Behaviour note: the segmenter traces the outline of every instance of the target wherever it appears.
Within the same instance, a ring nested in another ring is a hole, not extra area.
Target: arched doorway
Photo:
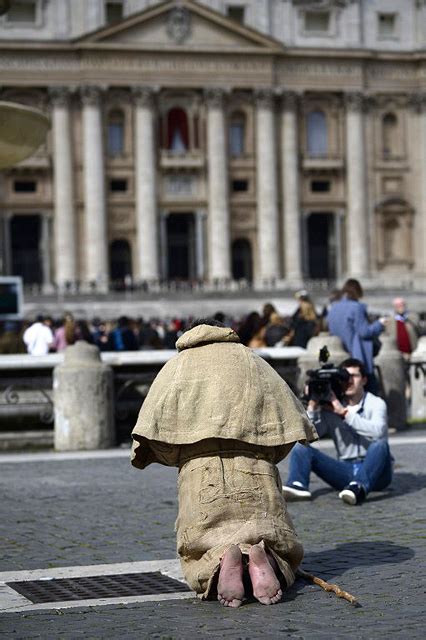
[[[128,241],[124,239],[113,240],[110,246],[110,277],[113,288],[123,288],[127,279],[132,276],[132,268],[131,249]]]
[[[167,280],[194,280],[196,276],[195,232],[194,213],[173,213],[168,215],[166,223],[167,249]]]
[[[232,258],[232,276],[234,280],[239,280],[244,279],[248,281],[252,280],[253,269],[252,264],[252,251],[250,242],[246,239],[242,238],[243,239],[237,239],[233,241],[231,250]]]
[[[338,256],[337,247],[337,240],[338,232],[334,213],[315,213],[308,215],[306,222],[306,264],[307,276],[312,279],[335,280],[338,274],[337,263]]]
[[[17,215],[12,217],[10,229],[11,237],[11,258],[12,274],[22,277],[25,284],[42,284],[42,263],[41,242],[42,228],[40,215]]]

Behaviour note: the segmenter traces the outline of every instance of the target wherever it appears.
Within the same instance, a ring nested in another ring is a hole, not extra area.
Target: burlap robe
[[[239,343],[238,336],[230,329],[200,325],[183,335],[176,344],[180,354],[165,365],[156,378],[141,409],[133,434],[132,464],[141,469],[153,462],[179,467],[179,513],[176,523],[178,551],[186,580],[201,598],[214,595],[215,577],[223,552],[234,542],[246,554],[251,545],[261,542],[276,559],[288,586],[294,581],[294,572],[303,557],[303,549],[296,536],[281,493],[281,482],[275,463],[284,458],[295,443],[315,440],[317,436],[302,406],[282,379],[264,360]]]
[[[261,542],[275,558],[288,586],[294,582],[294,573],[303,556],[303,548],[297,538],[282,495],[282,485],[278,470],[267,451],[255,452],[252,447],[226,441],[215,440],[182,447],[182,455],[194,456],[181,466],[178,480],[179,514],[176,522],[177,546],[184,575],[191,588],[202,598],[216,597],[216,577],[221,557],[231,544],[238,544],[243,554],[247,554],[251,545]]]

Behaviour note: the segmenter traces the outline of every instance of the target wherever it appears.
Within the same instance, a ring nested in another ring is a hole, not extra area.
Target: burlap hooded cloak
[[[251,545],[261,542],[275,558],[288,586],[294,581],[294,573],[303,556],[303,549],[296,536],[281,491],[281,481],[275,463],[284,458],[296,442],[308,442],[316,439],[317,435],[302,406],[284,381],[262,358],[240,343],[237,334],[230,328],[214,327],[203,324],[195,327],[180,337],[176,344],[179,353],[164,366],[155,379],[143,404],[133,434],[132,464],[141,469],[154,462],[179,467],[179,513],[176,523],[178,551],[186,580],[201,598],[211,596],[220,559],[230,544],[238,544],[243,553],[247,553]]]

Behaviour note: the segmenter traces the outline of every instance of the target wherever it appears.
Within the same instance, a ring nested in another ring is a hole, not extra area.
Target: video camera
[[[341,401],[345,393],[350,377],[348,371],[341,367],[335,367],[332,363],[327,364],[330,354],[326,345],[320,351],[319,356],[320,368],[307,371],[308,379],[307,385],[308,389],[306,397],[307,400],[313,400],[322,405],[331,403],[332,392]]]

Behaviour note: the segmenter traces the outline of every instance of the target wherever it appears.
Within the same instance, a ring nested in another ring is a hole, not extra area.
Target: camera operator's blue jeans
[[[352,481],[356,481],[364,487],[366,494],[372,491],[380,491],[387,487],[392,479],[392,459],[389,448],[388,443],[384,441],[372,442],[368,449],[365,458],[361,461],[353,461],[337,460],[310,446],[305,446],[297,443],[290,453],[288,485],[296,481],[302,484],[308,490],[311,471],[339,492]]]

